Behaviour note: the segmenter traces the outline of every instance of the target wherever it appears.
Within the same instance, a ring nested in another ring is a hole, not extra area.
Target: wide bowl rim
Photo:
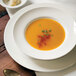
[[[62,56],[59,56],[55,58],[50,59],[52,58],[44,59],[43,57],[43,59],[31,56],[25,53],[27,55],[33,58],[43,60],[51,60],[56,59],[65,55],[64,53]],[[73,46],[66,54],[70,52],[72,50],[76,43],[75,42]],[[41,5],[36,6],[39,7]],[[46,6],[49,7],[49,5]],[[43,4],[42,6],[44,6]],[[34,6],[33,8],[35,8]],[[23,14],[22,13],[22,15],[23,15]],[[73,26],[74,26],[74,25],[73,24]]]

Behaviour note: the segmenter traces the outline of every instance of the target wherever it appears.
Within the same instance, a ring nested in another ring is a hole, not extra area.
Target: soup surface
[[[64,29],[61,24],[54,20],[47,18],[42,18],[37,20],[36,20],[30,23],[28,27],[25,32],[25,37],[28,43],[33,47],[37,49],[46,51],[54,49],[60,46],[63,42],[65,38],[65,33]]]

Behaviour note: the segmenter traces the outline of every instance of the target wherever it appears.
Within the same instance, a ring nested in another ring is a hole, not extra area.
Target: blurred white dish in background
[[[3,0],[3,1],[6,5],[13,6],[19,5],[21,2],[21,0]]]
[[[0,3],[3,7],[10,8],[18,8],[24,5],[27,1],[28,0],[1,0]]]

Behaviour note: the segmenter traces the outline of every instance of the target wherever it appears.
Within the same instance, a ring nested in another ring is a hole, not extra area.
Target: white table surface
[[[27,2],[23,7],[15,9],[8,9],[6,8],[10,17],[12,17],[17,11],[26,6],[31,4],[38,3],[53,3],[55,6],[55,4],[60,5],[62,5],[60,6],[65,8],[63,9],[66,9],[68,13],[70,13],[76,21],[76,0],[27,0]],[[36,72],[37,76],[76,76],[76,64],[74,65],[73,66],[66,69],[58,72],[44,73],[40,72],[42,73],[39,72]],[[58,7],[60,7],[59,5]]]

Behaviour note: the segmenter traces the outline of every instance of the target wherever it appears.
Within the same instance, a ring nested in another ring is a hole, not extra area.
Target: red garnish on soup
[[[38,42],[37,43],[39,47],[42,47],[44,44],[46,46],[48,41],[51,37],[51,33],[50,35],[51,30],[42,30],[42,34],[44,35],[38,35]]]

